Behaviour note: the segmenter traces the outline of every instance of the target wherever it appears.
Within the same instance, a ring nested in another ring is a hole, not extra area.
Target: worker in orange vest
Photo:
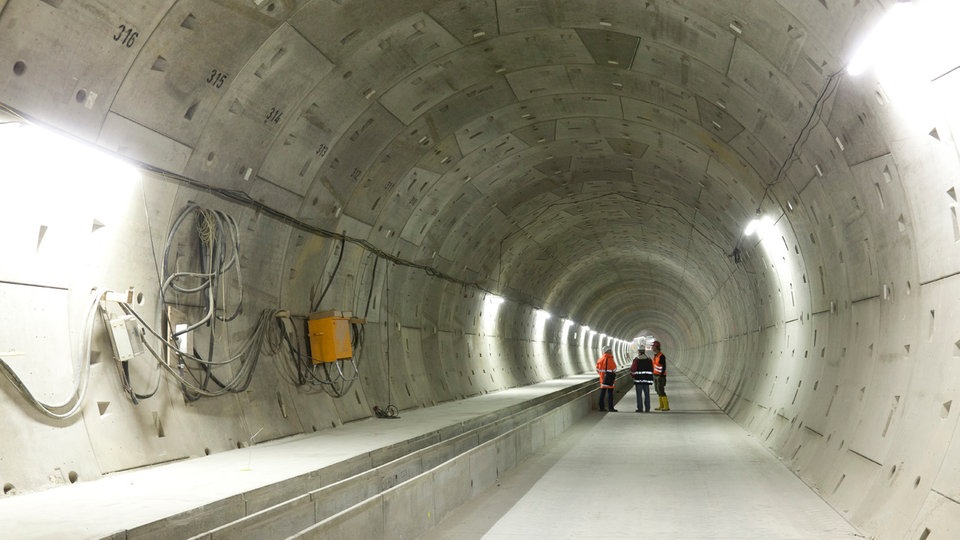
[[[659,341],[654,341],[652,345],[652,349],[655,354],[653,360],[653,370],[655,390],[659,397],[660,406],[654,409],[660,411],[670,411],[668,399],[665,391],[666,377],[666,357],[661,351],[661,345]]]
[[[599,375],[600,385],[599,410],[604,411],[617,412],[613,405],[616,371],[617,366],[612,353],[612,347],[606,344],[602,349],[603,355],[597,360],[596,369]],[[607,408],[604,408],[604,398],[606,395]]]

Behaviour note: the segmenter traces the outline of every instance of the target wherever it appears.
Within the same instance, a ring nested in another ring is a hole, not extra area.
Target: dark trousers
[[[614,394],[614,388],[601,388],[600,392],[599,403],[599,408],[604,410],[604,398],[606,395],[607,407],[608,411],[614,408],[613,402]]]
[[[650,387],[649,383],[636,382],[635,387],[637,398],[637,410],[650,412]]]
[[[655,389],[656,393],[660,396],[666,396],[665,387],[666,381],[666,377],[662,375],[654,375]]]

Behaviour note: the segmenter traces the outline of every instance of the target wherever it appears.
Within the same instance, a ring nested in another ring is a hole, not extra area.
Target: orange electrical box
[[[312,361],[317,364],[351,358],[353,354],[350,327],[350,317],[345,317],[343,313],[335,311],[311,314],[307,322]]]

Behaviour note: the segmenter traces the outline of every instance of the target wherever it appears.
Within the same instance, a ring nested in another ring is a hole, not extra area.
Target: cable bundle
[[[295,317],[283,312],[274,312],[277,324],[270,327],[267,340],[274,354],[285,350],[288,360],[285,364],[284,374],[291,383],[299,387],[319,387],[334,397],[342,397],[348,392],[354,382],[359,379],[359,358],[364,342],[364,329],[362,324],[351,324],[351,340],[354,353],[350,359],[331,362],[315,363],[313,357],[303,353],[302,340],[297,329],[298,323],[304,321],[305,317]]]
[[[177,359],[176,368],[167,364],[158,352],[147,346],[164,368],[180,382],[182,392],[188,401],[242,391],[249,387],[270,318],[270,312],[266,311],[261,314],[254,330],[243,341],[238,352],[221,361],[215,360],[215,346],[220,328],[218,323],[234,321],[242,313],[243,291],[239,260],[240,254],[239,229],[235,220],[225,212],[203,208],[194,203],[188,203],[174,221],[167,236],[163,252],[162,280],[160,294],[164,306],[177,308],[184,311],[199,308],[203,316],[183,327],[169,320],[169,310],[166,314],[167,338],[162,340],[164,348]],[[194,261],[198,267],[183,271],[180,264],[172,271],[171,248],[191,215],[194,219],[194,237],[189,236],[195,249]],[[194,346],[192,350],[181,350],[179,343],[183,336],[193,333],[196,342],[196,331],[202,327],[209,328],[206,355],[202,355]],[[232,309],[227,308],[227,273],[235,274],[238,299]],[[224,381],[213,370],[236,363],[232,377]]]

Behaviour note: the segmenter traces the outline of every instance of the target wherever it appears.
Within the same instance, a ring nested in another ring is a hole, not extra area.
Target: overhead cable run
[[[788,156],[780,165],[776,174],[770,182],[765,183],[763,191],[755,212],[755,217],[759,219],[762,205],[772,187],[780,182],[787,166],[799,160],[800,156],[798,150],[806,141],[816,120],[821,120],[825,101],[833,96],[839,86],[843,74],[846,70],[846,66],[829,75],[815,101],[810,113],[791,146]],[[742,263],[743,255],[740,246],[745,233],[741,231],[732,251],[727,255],[737,264]]]
[[[214,187],[189,178],[139,161],[137,165],[164,178],[173,180],[200,191],[206,192],[253,209],[260,213],[270,216],[280,222],[301,230],[326,238],[337,239],[357,246],[397,265],[418,269],[431,276],[463,286],[475,288],[483,292],[493,294],[493,292],[482,286],[479,282],[460,279],[443,272],[431,266],[414,262],[391,254],[374,245],[369,241],[308,224],[252,198],[245,192]]]
[[[460,279],[431,266],[419,263],[388,253],[368,241],[308,224],[294,217],[254,199],[245,192],[215,187],[187,177],[141,161],[124,157],[128,161],[140,168],[158,175],[162,178],[172,181],[202,192],[211,194],[226,200],[245,206],[294,228],[325,238],[339,239],[343,243],[351,243],[379,257],[397,265],[421,270],[428,275],[465,287],[470,287],[487,294],[496,294],[478,282]],[[20,121],[41,124],[31,116],[0,102],[0,112],[8,114]],[[75,135],[50,127],[68,137],[76,139]],[[534,305],[529,302],[512,299],[519,304]]]

